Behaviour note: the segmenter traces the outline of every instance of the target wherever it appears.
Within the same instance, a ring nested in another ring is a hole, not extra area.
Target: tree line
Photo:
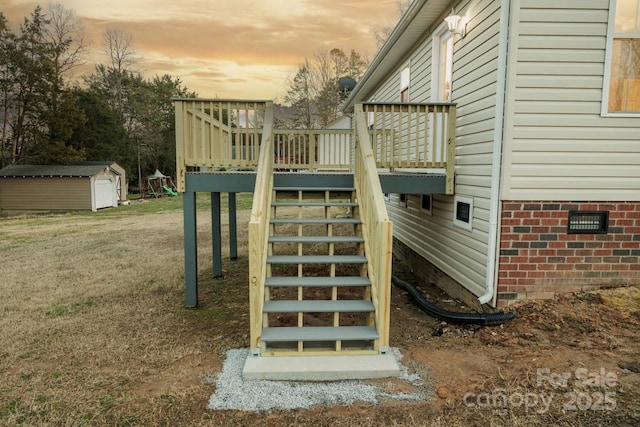
[[[59,4],[53,4],[44,9],[38,5],[29,16],[24,18],[17,31],[12,31],[4,14],[0,13],[0,168],[10,164],[68,164],[85,160],[113,160],[125,167],[133,185],[140,185],[143,178],[157,169],[171,173],[175,170],[174,123],[172,97],[195,97],[178,78],[168,75],[146,78],[134,68],[140,60],[134,49],[131,36],[116,29],[108,29],[103,37],[106,62],[95,65],[92,73],[76,79],[71,78],[74,69],[85,63],[88,52],[82,23],[71,10]]]
[[[142,60],[135,51],[131,35],[116,29],[108,29],[103,35],[104,63],[95,64],[91,73],[74,79],[74,71],[87,60],[89,49],[85,40],[83,23],[73,11],[59,4],[51,4],[44,9],[38,5],[13,32],[5,15],[0,11],[0,168],[10,164],[68,164],[85,160],[113,160],[125,167],[133,188],[142,185],[144,177],[159,169],[167,174],[175,172],[175,130],[172,97],[197,97],[179,79],[168,74],[146,78],[134,68]],[[319,51],[311,58],[305,58],[289,81],[284,101],[290,108],[284,109],[289,113],[276,117],[276,127],[310,128],[324,127],[341,115],[340,106],[347,94],[337,84],[342,76],[358,81],[366,70],[369,61],[354,49],[346,53],[341,49],[335,48],[327,51]],[[372,31],[380,45],[390,30],[386,28]]]
[[[345,77],[351,78],[356,81],[362,77],[368,65],[368,60],[355,50],[351,50],[348,56],[342,49],[334,48],[329,51],[318,51],[311,59],[307,58],[299,65],[296,74],[289,78],[288,89],[284,99],[285,103],[290,105],[292,111],[289,117],[276,124],[284,127],[303,128],[311,129],[326,126],[341,115],[340,106],[349,94],[339,87],[339,79]]]
[[[353,49],[346,53],[340,48],[333,49],[317,51],[311,58],[306,58],[298,66],[298,70],[289,80],[284,102],[290,106],[291,110],[289,115],[277,117],[276,127],[309,128],[323,128],[342,115],[341,106],[349,94],[339,87],[339,78],[348,77],[357,82],[363,76],[369,65],[369,59]],[[411,0],[396,0],[396,20],[392,25],[370,28],[370,32],[375,41],[377,50],[381,48],[393,30],[396,22],[403,16],[411,4]]]

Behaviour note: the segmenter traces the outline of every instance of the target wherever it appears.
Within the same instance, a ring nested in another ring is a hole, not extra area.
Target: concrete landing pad
[[[272,357],[248,356],[242,372],[242,378],[246,380],[277,380],[300,381],[328,381],[366,379],[396,377],[400,376],[400,368],[393,355],[389,354],[353,356],[320,356]]]

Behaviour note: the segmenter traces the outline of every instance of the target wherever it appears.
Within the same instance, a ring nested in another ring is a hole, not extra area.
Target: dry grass
[[[389,402],[373,407],[362,405],[262,414],[227,411],[206,411],[207,398],[216,390],[212,380],[221,367],[225,350],[248,346],[245,227],[249,211],[240,211],[239,260],[229,261],[225,250],[224,279],[211,280],[210,214],[204,210],[198,216],[201,308],[183,309],[183,276],[182,211],[162,206],[176,202],[167,199],[151,201],[161,208],[144,214],[135,206],[85,215],[67,214],[0,218],[0,271],[2,298],[0,305],[0,425],[66,426],[289,425],[331,425],[336,426],[419,425],[599,425],[611,414],[561,414],[539,415],[511,413],[505,418],[462,406],[459,396],[452,400],[443,398],[439,403],[401,404]],[[418,359],[423,356],[442,382],[451,376],[439,374],[436,354],[429,349],[438,349],[446,367],[451,359],[448,348],[460,358],[467,352],[475,355],[487,351],[496,362],[521,344],[511,344],[504,335],[505,348],[488,347],[489,332],[469,339],[469,331],[458,338],[430,338],[430,329],[437,326],[408,302],[405,295],[394,291],[392,330],[392,343]],[[620,398],[620,405],[638,400],[637,389],[628,386],[628,394]],[[616,420],[635,420],[633,408],[616,413]],[[526,377],[511,376],[505,380],[526,388]],[[637,336],[633,333],[617,340],[621,348]],[[624,358],[638,349],[626,347]],[[495,368],[492,383],[501,381]],[[470,363],[469,372],[479,369]]]
[[[148,425],[169,424],[175,415],[175,409],[191,399],[193,392],[208,386],[201,381],[206,373],[214,373],[218,366],[205,366],[207,338],[184,339],[183,334],[196,327],[202,328],[197,311],[183,310],[183,273],[182,214],[178,211],[140,216],[135,214],[136,207],[114,209],[111,215],[60,215],[6,218],[0,220],[2,297],[0,305],[0,339],[2,346],[0,364],[3,380],[0,386],[0,424],[7,425]],[[203,277],[211,264],[210,215],[203,211],[198,218],[200,257]],[[182,378],[177,371],[173,376],[163,374],[180,365],[202,366],[201,376]],[[238,221],[246,222],[248,212],[242,212]],[[145,203],[167,203],[164,199]]]

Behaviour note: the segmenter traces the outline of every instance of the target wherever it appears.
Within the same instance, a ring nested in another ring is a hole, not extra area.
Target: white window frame
[[[411,80],[410,64],[406,64],[403,68],[400,73],[400,101],[403,102],[409,102],[410,98],[410,78]],[[407,99],[404,101],[402,99],[402,95],[405,90],[407,91]]]
[[[615,20],[617,0],[610,0],[607,36],[605,56],[605,63],[602,95],[601,116],[606,117],[636,117],[640,116],[640,112],[610,112],[608,110],[611,74],[611,70],[613,50],[613,41],[615,37]],[[635,33],[620,33],[627,35]],[[636,35],[640,38],[640,33]]]
[[[473,231],[473,220],[474,210],[473,197],[467,196],[463,196],[455,195],[454,198],[453,222],[454,226],[456,226],[464,229],[469,231]],[[457,219],[457,215],[458,205],[459,202],[465,203],[469,205],[469,223]]]
[[[442,100],[440,95],[441,77],[441,46],[443,42],[450,41],[451,47],[447,60],[449,66],[448,79],[453,83],[452,75],[453,73],[453,35],[448,29],[446,23],[442,23],[436,30],[433,35],[432,42],[432,75],[431,98],[432,102],[440,103],[441,102],[451,102],[452,100],[453,85],[451,84],[449,95],[447,100]]]

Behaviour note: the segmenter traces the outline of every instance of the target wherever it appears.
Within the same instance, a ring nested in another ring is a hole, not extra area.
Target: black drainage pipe
[[[475,324],[484,326],[497,325],[504,323],[511,320],[517,316],[514,312],[480,313],[462,313],[445,310],[435,305],[426,299],[426,298],[416,287],[394,275],[392,275],[392,281],[395,285],[409,293],[420,308],[429,315],[443,321],[450,323]]]

